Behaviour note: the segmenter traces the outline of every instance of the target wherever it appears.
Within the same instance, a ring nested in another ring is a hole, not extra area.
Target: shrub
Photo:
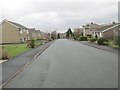
[[[98,39],[97,33],[95,36],[96,39]]]
[[[87,34],[88,39],[89,38],[92,38],[92,35],[91,34]]]
[[[27,42],[27,46],[31,48],[34,48],[35,46],[35,40],[34,39],[32,40],[28,40]]]
[[[78,37],[76,36],[74,36],[74,40],[78,40]]]
[[[80,36],[83,36],[83,34],[82,32]]]
[[[96,40],[96,38],[90,38],[91,43],[92,42],[95,42]]]
[[[79,39],[81,41],[87,41],[87,37],[85,36],[80,36]]]
[[[101,45],[107,45],[108,42],[109,41],[104,38],[99,38],[97,41],[98,44]]]
[[[39,46],[42,45],[42,42],[39,40],[40,41],[36,40],[35,42],[35,46]]]
[[[120,36],[115,36],[113,40],[113,43],[116,45],[120,46]]]
[[[5,60],[5,59],[9,59],[10,57],[9,53],[7,51],[3,50],[0,49],[0,52],[2,52],[0,55],[0,59]]]
[[[35,39],[31,40],[30,44],[31,48],[34,48],[35,46],[35,40],[33,40]]]
[[[2,49],[0,47],[0,61],[2,58]]]

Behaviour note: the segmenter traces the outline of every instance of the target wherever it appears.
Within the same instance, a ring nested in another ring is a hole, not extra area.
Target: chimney
[[[113,21],[112,23],[113,25],[117,23]]]
[[[93,23],[94,22],[91,22],[91,26]]]

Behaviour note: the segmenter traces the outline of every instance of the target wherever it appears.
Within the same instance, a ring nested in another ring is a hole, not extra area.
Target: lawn
[[[10,57],[15,57],[20,54],[26,51],[30,50],[30,48],[26,47],[26,44],[14,44],[10,45],[6,45],[2,46],[5,47],[3,49],[9,53]]]

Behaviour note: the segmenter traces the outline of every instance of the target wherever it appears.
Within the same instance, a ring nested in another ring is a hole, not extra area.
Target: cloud
[[[0,15],[0,20],[2,20],[3,16],[7,19],[13,21],[20,23],[28,27],[34,27],[37,29],[39,29],[45,31],[53,30],[54,29],[60,32],[64,32],[66,29],[70,28],[81,27],[82,25],[92,21],[98,23],[109,23],[113,21],[117,21],[118,11],[117,0],[111,1],[113,2],[107,2],[109,1],[104,2],[101,0],[99,1],[101,2],[97,2],[93,0],[95,2],[86,1],[88,2],[75,2],[79,0],[74,0],[74,2],[69,2],[66,0],[66,2],[61,1],[55,2],[47,2],[47,0],[43,2],[39,2],[42,0],[4,0],[1,2],[0,0],[0,6],[1,4],[2,8],[0,8],[0,12],[1,16]],[[51,0],[53,1],[55,0]]]

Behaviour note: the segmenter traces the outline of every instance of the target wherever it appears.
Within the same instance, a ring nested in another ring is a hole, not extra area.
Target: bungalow
[[[95,30],[95,31],[92,32],[94,37],[95,37],[96,34],[98,37],[103,37],[107,39],[113,39],[113,37],[118,35],[119,30],[118,29],[120,28],[120,24],[116,23],[118,24],[114,24],[106,25],[100,28]]]
[[[0,28],[1,26],[0,31],[1,33],[2,31],[2,37],[1,35],[0,40],[2,40],[1,44],[2,43],[19,43],[24,42],[29,39],[28,32],[29,34],[28,29],[28,28],[20,24],[6,20],[5,18],[0,24]]]

